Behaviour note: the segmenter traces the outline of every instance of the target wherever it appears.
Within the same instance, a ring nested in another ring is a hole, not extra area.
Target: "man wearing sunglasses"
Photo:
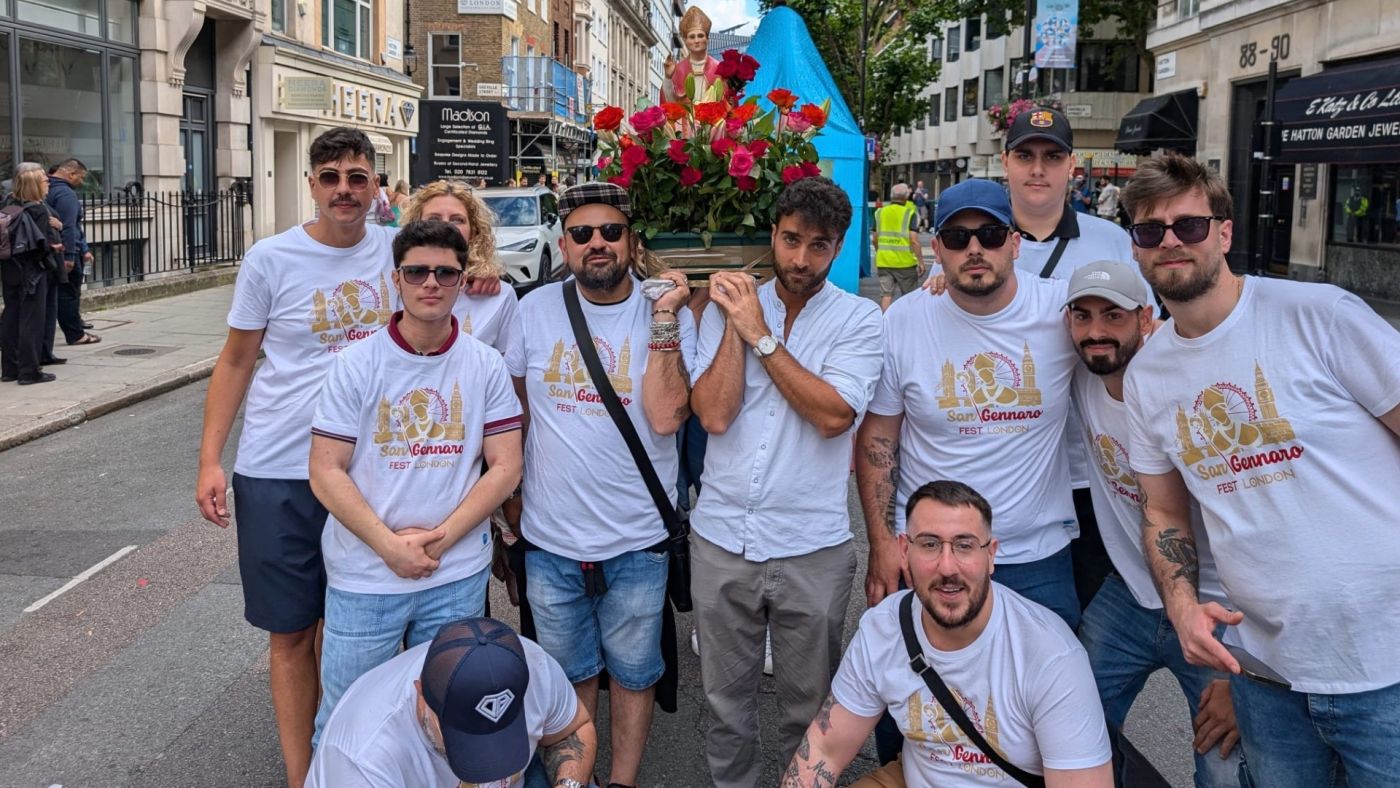
[[[635,786],[653,712],[655,689],[664,672],[661,638],[668,570],[667,531],[616,422],[610,416],[578,348],[565,303],[564,285],[576,287],[580,309],[608,382],[620,400],[659,479],[675,480],[679,468],[674,435],[689,415],[688,357],[694,349],[694,323],[686,304],[690,292],[679,272],[661,274],[676,286],[652,302],[633,273],[641,243],[629,225],[631,208],[628,193],[616,184],[599,182],[573,186],[560,197],[559,211],[565,231],[560,250],[573,279],[537,288],[521,301],[528,408],[521,528],[526,545],[526,588],[539,643],[562,667],[591,716],[597,718],[600,673],[608,670],[612,759],[609,784]],[[674,485],[667,485],[674,506]]]
[[[482,615],[492,555],[489,516],[519,484],[522,463],[521,408],[500,352],[462,334],[451,311],[468,258],[468,245],[453,225],[433,220],[410,223],[395,237],[393,283],[404,309],[392,314],[386,329],[340,353],[321,392],[311,430],[310,483],[329,514],[321,540],[328,582],[321,673],[323,691],[316,721],[318,739],[338,700],[359,676],[392,657],[403,643],[410,648],[431,639],[445,622]]]
[[[1138,263],[1173,315],[1134,359],[1125,379],[1131,462],[1145,497],[1143,539],[1155,580],[1188,661],[1231,672],[1232,697],[1253,784],[1265,788],[1324,785],[1393,786],[1400,764],[1400,571],[1400,533],[1395,526],[1400,504],[1400,335],[1356,296],[1331,285],[1235,276],[1225,262],[1232,243],[1232,199],[1221,177],[1201,161],[1169,153],[1142,164],[1123,193]],[[1200,598],[1198,553],[1189,524],[1190,499],[1198,501],[1220,578],[1236,611]],[[1241,664],[1213,635],[1221,623],[1232,626],[1224,638],[1282,676],[1292,688],[1241,675]]]
[[[246,392],[247,401],[232,482],[240,506],[236,525],[246,620],[270,633],[271,692],[290,786],[301,787],[310,762],[313,725],[319,692],[315,637],[325,598],[325,575],[321,555],[321,534],[328,514],[310,489],[307,464],[315,396],[337,354],[383,327],[395,310],[389,286],[394,228],[365,225],[372,197],[374,149],[364,132],[341,126],[318,136],[310,147],[308,186],[318,211],[316,219],[255,243],[243,258],[228,319],[229,335],[209,383],[200,451],[196,501],[204,518],[224,528],[230,521],[221,456]]]

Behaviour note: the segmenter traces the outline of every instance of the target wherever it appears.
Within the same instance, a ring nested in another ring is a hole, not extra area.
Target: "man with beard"
[[[1200,161],[1168,153],[1143,163],[1123,194],[1138,264],[1174,316],[1134,359],[1123,384],[1129,424],[1129,457],[1145,498],[1142,535],[1150,567],[1188,662],[1231,672],[1231,691],[1253,784],[1262,788],[1342,784],[1355,787],[1393,785],[1400,761],[1400,586],[1400,538],[1394,513],[1400,509],[1400,335],[1358,298],[1332,285],[1235,276],[1225,266],[1232,239],[1232,199],[1221,177]],[[1199,503],[1220,576],[1235,611],[1201,598],[1199,550],[1190,526],[1190,498]],[[1240,648],[1229,650],[1214,636],[1220,623],[1231,625],[1224,639]]]
[[[856,565],[844,480],[850,471],[851,431],[870,400],[881,365],[879,309],[873,304],[826,281],[853,215],[846,194],[829,179],[814,176],[793,182],[778,198],[772,238],[775,279],[759,287],[747,273],[723,272],[711,276],[712,308],[705,313],[698,345],[693,407],[709,435],[704,472],[705,483],[692,516],[693,591],[703,684],[714,719],[708,735],[707,757],[715,786],[753,788],[761,775],[757,695],[764,655],[765,631],[771,630],[773,665],[782,715],[778,733],[778,753],[789,758],[826,691],[839,662],[846,610]]]
[[[1070,335],[1084,364],[1074,371],[1074,396],[1086,428],[1078,435],[1090,458],[1093,502],[1106,548],[1117,572],[1109,575],[1084,613],[1079,633],[1086,649],[1109,725],[1122,729],[1131,706],[1150,675],[1163,667],[1172,673],[1185,694],[1195,729],[1196,787],[1237,788],[1241,783],[1238,738],[1228,684],[1208,668],[1187,663],[1147,568],[1142,547],[1141,518],[1142,494],[1128,461],[1127,407],[1123,401],[1123,379],[1130,362],[1154,328],[1153,303],[1134,268],[1112,260],[1080,267],[1070,281],[1067,318]],[[1191,505],[1191,529],[1197,543],[1201,597],[1224,604],[1225,599],[1201,525],[1199,508]],[[1219,755],[1210,753],[1219,744]]]
[[[572,187],[560,197],[559,212],[565,228],[559,247],[573,279],[537,288],[521,301],[528,413],[521,529],[528,546],[526,586],[539,644],[561,664],[592,718],[597,719],[599,676],[605,668],[610,677],[611,785],[635,786],[651,721],[655,684],[663,674],[661,631],[668,572],[667,531],[620,431],[604,406],[576,344],[564,300],[564,287],[576,287],[582,313],[609,382],[624,406],[660,479],[675,479],[679,469],[674,435],[688,416],[689,380],[682,351],[694,351],[694,322],[685,306],[689,293],[684,276],[674,271],[661,274],[677,286],[652,303],[631,273],[641,244],[629,225],[631,207],[627,192],[615,184],[596,182]]]
[[[906,507],[907,530],[897,539],[901,561],[913,590],[890,595],[863,616],[826,699],[782,777],[783,788],[832,786],[863,744],[883,712],[899,720],[906,747],[903,757],[855,783],[856,788],[883,786],[974,786],[1013,785],[1019,782],[997,765],[943,708],[911,662],[901,615],[909,615],[918,653],[954,695],[979,734],[1014,766],[1043,777],[1047,788],[1108,788],[1113,785],[1110,743],[1085,652],[1059,617],[991,579],[999,544],[993,535],[991,506],[978,492],[958,481],[934,481],[911,493]]]

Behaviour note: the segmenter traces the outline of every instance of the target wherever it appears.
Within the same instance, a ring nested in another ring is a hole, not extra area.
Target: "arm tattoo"
[[[815,721],[823,736],[831,730],[831,715],[834,704],[834,696],[829,693],[823,702],[816,717]]]
[[[1172,579],[1183,579],[1190,583],[1193,588],[1199,588],[1199,569],[1197,551],[1193,541],[1182,536],[1179,528],[1165,528],[1156,538],[1155,545],[1159,555],[1170,564],[1177,567],[1175,572],[1171,575]]]
[[[790,762],[780,780],[780,788],[802,788],[800,773],[800,769],[796,760]]]
[[[544,767],[551,780],[557,780],[560,769],[567,763],[583,760],[584,754],[584,744],[576,731],[564,739],[554,744],[544,748],[541,754]]]
[[[884,471],[884,475],[876,480],[877,494],[887,501],[884,507],[884,525],[891,535],[896,533],[895,511],[899,473],[899,444],[897,439],[878,437],[871,440],[874,446],[866,450],[865,457],[868,463],[875,469]]]
[[[832,788],[836,785],[837,775],[828,769],[824,760],[821,760],[811,766],[812,776],[812,780],[811,785],[815,788]]]

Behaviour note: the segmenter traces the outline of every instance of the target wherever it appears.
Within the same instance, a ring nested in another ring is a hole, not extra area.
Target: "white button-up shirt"
[[[847,498],[853,433],[872,396],[882,368],[880,311],[874,302],[845,292],[828,282],[800,311],[784,344],[800,365],[834,388],[858,416],[850,431],[826,439],[788,403],[756,356],[746,349],[744,394],[740,412],[724,434],[709,436],[701,492],[690,522],[696,534],[732,553],[754,561],[805,555],[852,539]],[[726,318],[718,306],[707,308],[699,334],[695,381],[709,368],[722,341]],[[771,281],[759,288],[758,296],[766,322],[773,336],[782,340],[787,311]]]

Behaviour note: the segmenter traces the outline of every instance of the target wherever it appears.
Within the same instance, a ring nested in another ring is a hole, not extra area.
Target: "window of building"
[[[432,33],[429,37],[429,82],[430,98],[461,98],[461,40],[459,34]]]
[[[1003,101],[1005,89],[1004,70],[1000,67],[984,71],[983,76],[983,92],[982,109],[986,109]]]
[[[1331,205],[1328,237],[1331,242],[1370,245],[1400,246],[1400,164],[1379,164],[1362,166],[1334,165],[1332,169]]]
[[[135,5],[131,0],[17,0],[16,5],[18,20],[94,38],[103,38],[122,43],[136,44]]]
[[[273,31],[283,33],[287,33],[286,14],[288,4],[287,0],[271,0],[271,6],[270,23]]]
[[[1077,49],[1075,77],[1076,89],[1080,91],[1105,92],[1137,92],[1139,83],[1140,57],[1136,48],[1131,42],[1105,41],[1080,41]]]
[[[1013,100],[1021,97],[1021,82],[1027,77],[1022,72],[1024,58],[1011,58],[1009,65],[1009,70],[1010,78],[1007,85],[1007,101]]]
[[[974,77],[963,81],[963,93],[962,116],[974,116],[979,112],[978,95],[978,78]]]
[[[107,138],[109,142],[111,160],[105,171],[107,176],[102,184],[107,190],[118,188],[140,177],[138,159],[138,129],[140,124],[136,89],[139,78],[135,57],[112,54],[109,58],[108,81],[108,95],[109,101]]]
[[[1200,0],[1177,0],[1177,19],[1180,20],[1190,18],[1199,14]]]
[[[930,36],[929,62],[935,62],[940,61],[943,57],[943,39],[936,36]]]
[[[929,107],[928,122],[930,126],[939,126],[940,118],[941,95],[935,94],[929,97]]]
[[[950,122],[955,122],[958,118],[958,87],[950,87],[945,90],[943,103],[944,105],[944,120]]]
[[[955,26],[948,29],[948,35],[946,41],[947,52],[946,59],[947,62],[955,62],[959,59],[961,39],[961,30],[960,26]]]
[[[965,51],[970,52],[977,51],[980,47],[982,36],[982,25],[980,16],[973,18],[968,18],[965,22]]]
[[[365,60],[372,60],[372,25],[373,9],[372,0],[322,0],[323,23],[322,27],[323,45],[340,53]]]
[[[1039,97],[1068,90],[1070,70],[1066,69],[1040,69],[1033,85],[1036,89],[1033,93]]]
[[[12,127],[11,108],[12,94],[10,66],[11,38],[8,34],[0,34],[0,172],[5,173],[7,177],[14,172],[15,163],[13,137],[10,131]]]

